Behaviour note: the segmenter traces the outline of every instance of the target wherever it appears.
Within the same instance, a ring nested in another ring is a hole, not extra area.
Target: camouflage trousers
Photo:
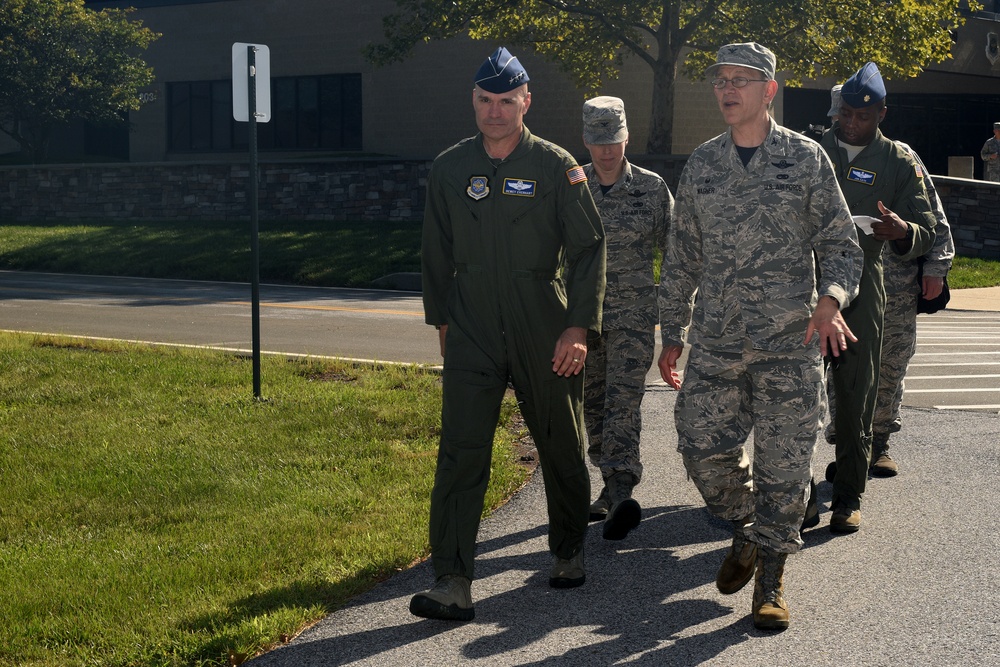
[[[599,336],[592,333],[588,339],[584,387],[584,419],[588,436],[588,458],[601,470],[604,480],[617,472],[630,472],[638,485],[643,469],[640,460],[641,404],[645,390],[646,376],[652,364],[655,346],[655,330],[648,331],[628,330],[605,331]]]
[[[904,381],[908,365],[916,349],[916,329],[917,301],[921,288],[917,283],[918,265],[914,262],[903,262],[886,244],[883,254],[884,281],[886,294],[886,307],[884,315],[884,331],[876,407],[873,422],[873,433],[877,436],[898,432],[901,428],[900,410],[904,391]]]
[[[747,538],[777,553],[795,553],[802,547],[800,530],[812,476],[811,463],[825,410],[823,368],[818,349],[813,346],[794,353],[776,353],[746,348],[741,352],[692,349],[675,409],[678,447],[687,470],[713,515],[732,521],[752,516],[754,523],[745,530]],[[744,443],[753,432],[753,468]]]

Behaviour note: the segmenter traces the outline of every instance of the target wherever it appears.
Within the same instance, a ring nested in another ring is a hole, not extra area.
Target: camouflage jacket
[[[668,227],[672,215],[674,200],[664,180],[654,172],[632,165],[625,159],[623,175],[604,195],[592,164],[584,166],[591,192],[601,216],[604,227],[607,247],[606,289],[603,306],[603,330],[651,330],[658,322],[655,284],[653,278],[654,248],[662,253],[666,247]]]
[[[928,276],[945,277],[950,270],[955,253],[955,248],[946,214],[929,172],[919,156],[909,145],[896,139],[897,144],[904,148],[916,161],[921,167],[923,174],[923,181],[936,222],[935,227],[935,240],[931,249],[922,258],[924,262],[923,273]],[[887,251],[883,251],[883,259],[887,256]]]
[[[829,158],[817,143],[771,121],[770,132],[745,168],[735,148],[730,131],[701,145],[690,156],[681,175],[661,279],[659,302],[663,345],[680,345],[686,336],[692,344],[715,349],[741,349],[748,337],[754,348],[784,353],[801,349],[810,317],[820,296],[832,296],[844,308],[857,293],[863,258],[849,209],[837,183]]]
[[[986,159],[991,155],[1000,155],[1000,141],[994,137],[990,137],[984,144],[981,150],[981,157],[984,162],[984,180],[998,182],[1000,182],[1000,159]]]

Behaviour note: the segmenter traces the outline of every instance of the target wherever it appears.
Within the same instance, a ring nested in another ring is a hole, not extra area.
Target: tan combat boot
[[[757,562],[755,584],[752,606],[753,621],[756,628],[764,630],[782,630],[787,628],[789,624],[789,615],[788,606],[783,596],[783,575],[787,554],[770,552],[762,549]]]
[[[716,581],[717,587],[720,592],[727,595],[736,593],[744,587],[753,576],[758,554],[758,545],[754,542],[747,540],[742,529],[750,519],[733,522],[736,526],[731,547],[717,574]]]

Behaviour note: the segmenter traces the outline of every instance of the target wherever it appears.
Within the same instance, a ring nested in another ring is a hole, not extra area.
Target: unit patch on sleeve
[[[507,195],[527,197],[534,197],[536,185],[536,181],[532,180],[505,178],[503,184],[503,194]]]
[[[472,176],[470,179],[470,184],[466,191],[468,196],[473,199],[478,201],[486,197],[490,192],[488,184],[488,178],[484,176]]]
[[[847,176],[847,180],[861,183],[869,186],[873,186],[876,178],[876,173],[871,171],[864,170],[856,167],[851,167]]]
[[[582,167],[576,166],[566,172],[570,184],[573,185],[586,181],[587,177]]]

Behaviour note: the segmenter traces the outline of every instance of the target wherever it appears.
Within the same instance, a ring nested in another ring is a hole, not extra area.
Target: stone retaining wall
[[[248,194],[248,164],[223,163],[166,163],[140,164],[58,165],[0,167],[0,221],[89,220],[220,220],[249,219]],[[392,220],[420,222],[430,160],[407,161],[366,158],[329,161],[278,161],[261,163],[258,210],[261,220]],[[933,176],[947,213],[959,255],[1000,260],[1000,184],[968,179]],[[636,156],[633,162],[662,174],[675,192],[684,156]]]
[[[1000,259],[1000,184],[983,181],[939,176],[933,176],[935,186],[942,201],[951,226],[957,254],[966,257],[977,257],[987,259]]]
[[[57,165],[0,168],[0,219],[20,221],[69,219],[226,220],[249,218],[249,164],[222,163],[159,163],[149,164]],[[262,220],[421,220],[429,161],[406,162],[370,160],[315,163],[260,163],[258,210]]]

